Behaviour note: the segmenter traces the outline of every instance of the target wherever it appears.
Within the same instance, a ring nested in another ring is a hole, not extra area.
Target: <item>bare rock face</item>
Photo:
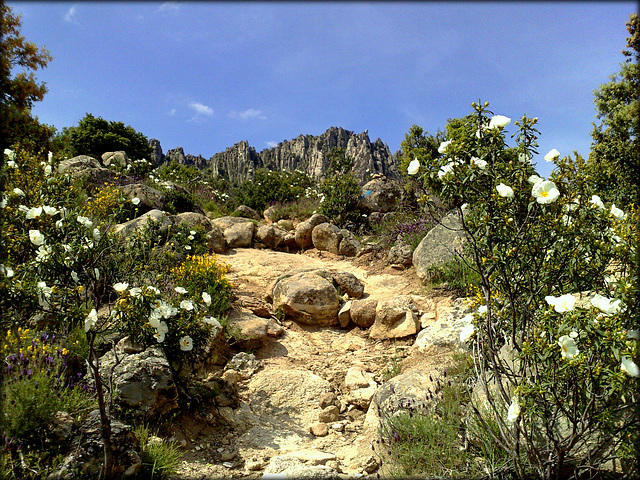
[[[312,237],[312,233],[315,227],[320,224],[329,222],[329,219],[325,216],[321,214],[315,214],[305,221],[300,223],[296,226],[295,237],[296,242],[301,249],[308,249],[313,247],[314,245]]]
[[[379,300],[368,298],[366,299],[360,299],[351,301],[350,317],[354,324],[355,324],[362,328],[369,328],[375,322],[376,316],[376,308]]]
[[[364,285],[356,276],[349,272],[341,271],[339,272],[331,272],[331,276],[335,284],[342,292],[347,294],[351,298],[360,299],[364,293]]]
[[[313,228],[312,233],[312,241],[315,248],[322,251],[328,251],[331,253],[338,254],[339,250],[340,242],[342,240],[343,236],[338,227],[328,222],[320,224]]]
[[[413,251],[410,245],[405,243],[401,243],[393,246],[388,252],[387,259],[390,265],[396,265],[406,267],[410,266],[412,263],[413,255]]]
[[[113,166],[122,168],[126,166],[129,162],[129,158],[125,151],[118,151],[114,152],[105,152],[102,156],[102,162],[105,167],[109,167]]]
[[[376,309],[376,319],[370,330],[370,337],[377,340],[384,339],[400,338],[416,334],[419,330],[420,324],[417,309],[409,296],[399,296],[391,300],[383,301],[378,302]]]
[[[154,222],[159,224],[161,233],[166,234],[171,225],[173,225],[174,221],[172,216],[160,210],[154,209],[141,216],[122,224],[114,225],[114,232],[126,236],[128,236],[138,230],[145,228],[149,223]]]
[[[178,408],[178,394],[169,363],[161,347],[149,347],[141,353],[128,355],[123,352],[119,352],[120,363],[115,367],[113,377],[113,386],[117,394],[114,401],[118,405],[128,409],[136,415],[149,416],[166,413]],[[110,370],[115,363],[114,351],[108,351],[100,360],[101,376],[106,379]]]
[[[207,232],[208,246],[210,251],[220,254],[226,253],[227,249],[227,245],[226,240],[223,233],[221,229],[214,225],[213,224],[211,230]]]
[[[73,478],[99,478],[104,459],[100,417],[98,409],[90,412],[71,442],[71,452],[54,471],[46,478],[50,480],[59,480]],[[113,478],[133,478],[139,473],[142,466],[139,443],[133,432],[132,427],[117,420],[111,418],[111,441],[113,448]]]
[[[229,180],[241,182],[254,177],[255,171],[263,166],[262,160],[253,147],[249,146],[248,141],[241,141],[228,148],[223,152],[215,154],[209,161],[213,175],[229,179]]]
[[[314,272],[310,271],[280,276],[274,283],[272,293],[274,310],[281,308],[287,316],[302,323],[312,325],[329,326],[338,324],[338,312],[340,305],[340,298],[332,282]]]
[[[150,160],[154,166],[159,166],[164,163],[165,157],[162,151],[161,145],[159,140],[155,139],[149,139],[149,144],[152,148],[152,152]]]
[[[413,253],[412,261],[418,276],[421,280],[427,279],[429,267],[443,263],[453,258],[456,254],[462,252],[467,237],[462,229],[462,224],[456,213],[452,213],[443,218],[440,224],[431,229],[423,239]]]
[[[384,177],[379,177],[367,182],[362,188],[362,195],[359,201],[359,207],[365,213],[369,214],[375,212],[379,212],[384,213],[394,211],[400,203],[403,195],[403,190],[399,183]]]
[[[123,186],[118,188],[130,200],[136,197],[140,199],[140,203],[138,205],[138,214],[143,214],[151,210],[163,210],[165,203],[165,196],[159,191],[144,184],[137,183]]]
[[[223,233],[229,248],[243,248],[250,247],[252,243],[255,230],[255,225],[251,220],[240,217],[227,216],[214,219],[212,221],[214,225],[221,229]]]

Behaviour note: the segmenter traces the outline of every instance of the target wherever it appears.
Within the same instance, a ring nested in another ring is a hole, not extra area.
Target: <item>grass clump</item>
[[[134,430],[134,434],[139,442],[141,450],[141,457],[142,467],[137,477],[140,480],[144,479],[163,480],[169,479],[175,476],[182,454],[179,445],[173,442],[169,442],[151,435],[148,426],[143,424],[137,426]]]

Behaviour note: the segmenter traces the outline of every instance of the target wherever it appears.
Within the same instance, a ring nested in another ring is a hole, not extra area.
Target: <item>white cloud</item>
[[[73,23],[77,23],[75,16],[77,12],[76,6],[72,6],[63,17],[66,22]]]
[[[166,2],[161,5],[160,4],[159,10],[161,13],[165,13],[171,15],[175,15],[179,12],[180,8],[180,6],[175,2]]]
[[[190,101],[189,106],[199,114],[209,115],[213,115],[214,112],[212,108],[200,103],[196,102],[191,102]]]
[[[167,113],[167,115],[171,116],[175,115],[176,111],[176,110],[177,109],[174,108],[170,109]]]
[[[233,119],[243,120],[254,119],[265,120],[266,118],[262,111],[251,108],[247,109],[247,110],[240,112],[235,111],[231,111],[228,116]]]
[[[265,143],[268,148],[273,148],[277,146],[279,142],[269,141]]]

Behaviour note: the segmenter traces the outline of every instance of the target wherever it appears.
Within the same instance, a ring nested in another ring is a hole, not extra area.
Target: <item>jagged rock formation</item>
[[[152,148],[152,152],[150,160],[153,165],[158,166],[165,162],[165,158],[160,143],[159,139],[149,139],[149,144]]]
[[[332,127],[319,136],[301,135],[291,140],[281,142],[275,147],[266,149],[259,153],[245,141],[241,141],[206,160],[201,156],[185,155],[181,147],[170,150],[163,156],[157,140],[151,139],[150,143],[154,148],[154,163],[158,165],[164,162],[174,161],[186,165],[193,165],[199,168],[210,168],[213,175],[219,176],[235,182],[239,182],[252,178],[258,168],[264,168],[277,171],[292,171],[298,169],[320,182],[326,175],[329,164],[326,156],[334,147],[344,149],[347,155],[354,160],[353,174],[362,186],[376,174],[381,174],[392,179],[399,178],[397,158],[379,138],[372,143],[366,130],[359,134],[337,127]],[[155,150],[157,145],[160,154]]]

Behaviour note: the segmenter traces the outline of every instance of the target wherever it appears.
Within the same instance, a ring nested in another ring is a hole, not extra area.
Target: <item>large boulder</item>
[[[255,233],[255,238],[269,248],[274,250],[285,246],[285,239],[287,238],[288,232],[280,228],[274,224],[260,226]]]
[[[334,283],[342,293],[346,293],[349,297],[358,299],[362,297],[364,293],[364,285],[356,276],[349,272],[343,271],[329,273],[332,278]]]
[[[207,232],[211,231],[214,227],[212,223],[206,215],[200,213],[194,212],[184,212],[174,216],[175,227],[185,224],[192,226],[202,226],[205,230]]]
[[[129,162],[129,158],[125,151],[118,151],[114,152],[105,152],[102,156],[102,164],[106,167],[113,167],[124,168]]]
[[[159,210],[163,210],[165,203],[165,196],[159,191],[141,183],[136,183],[123,186],[119,188],[127,198],[131,200],[135,197],[140,198],[140,203],[138,204],[139,214],[142,214],[154,209]]]
[[[235,212],[241,217],[256,220],[258,221],[261,220],[260,214],[257,211],[250,207],[245,205],[241,205],[236,208]]]
[[[350,318],[353,323],[362,328],[369,328],[375,322],[376,316],[376,308],[378,303],[377,299],[367,298],[365,299],[351,300]]]
[[[338,324],[338,312],[340,305],[340,299],[337,291],[332,282],[314,271],[305,271],[297,273],[284,275],[276,279],[272,287],[273,310],[282,309],[285,314],[295,320],[305,324],[327,326]]]
[[[214,225],[212,227],[207,233],[208,244],[209,250],[219,254],[224,254],[227,250],[227,243],[224,235],[221,229]]]
[[[362,245],[349,230],[341,229],[340,232],[343,235],[338,248],[338,254],[347,256],[351,257],[355,257],[362,249]]]
[[[178,393],[169,362],[164,352],[160,346],[152,346],[139,353],[126,354],[123,350],[118,352],[119,363],[117,363],[113,349],[100,358],[100,376],[107,379],[113,367],[113,374],[112,383],[114,390],[114,401],[116,405],[134,415],[141,416],[148,418],[157,414],[165,414],[178,408]]]
[[[96,191],[102,188],[107,184],[112,185],[125,185],[135,183],[133,178],[103,167],[98,160],[92,157],[84,155],[80,155],[75,157],[61,161],[58,167],[58,173],[68,172],[74,178],[84,180],[88,186],[88,191],[91,195]]]
[[[457,254],[461,254],[466,240],[466,235],[462,228],[462,224],[457,213],[451,213],[443,218],[440,223],[427,233],[413,253],[412,261],[418,276],[421,280],[425,280],[428,276],[428,271],[430,267],[444,263],[451,259]]]
[[[376,309],[376,319],[370,330],[369,337],[377,340],[384,339],[400,338],[409,336],[418,333],[420,324],[417,309],[410,296],[399,296],[393,299],[378,302]]]
[[[99,410],[90,412],[71,441],[71,452],[57,467],[52,473],[47,476],[47,480],[57,480],[79,478],[99,478],[103,466],[104,456],[101,421]],[[132,427],[113,418],[111,418],[111,440],[113,460],[113,478],[136,478],[140,471],[142,466],[140,454],[140,444],[135,435]]]
[[[325,216],[321,214],[315,214],[303,222],[301,222],[296,226],[295,237],[296,242],[301,249],[308,249],[314,246],[312,237],[312,233],[315,227],[320,224],[329,222],[329,219]]]
[[[226,216],[214,219],[213,219],[212,223],[222,230],[225,239],[229,248],[247,248],[251,246],[256,227],[252,220],[240,217]]]
[[[116,225],[113,228],[115,233],[127,237],[137,231],[141,231],[150,224],[154,223],[159,224],[161,234],[167,234],[169,229],[174,223],[173,217],[167,213],[156,209],[155,209],[125,223]]]
[[[312,231],[312,243],[315,248],[321,251],[327,251],[331,253],[338,254],[340,245],[343,235],[338,227],[330,223],[326,222],[314,227]]]
[[[402,242],[391,247],[387,255],[387,260],[391,266],[398,266],[407,267],[412,264],[413,251],[410,245]]]
[[[359,201],[359,207],[364,213],[368,214],[374,212],[380,212],[384,213],[396,210],[402,198],[403,193],[402,189],[398,183],[383,176],[374,179],[365,184],[362,188],[362,192]]]
[[[414,348],[424,350],[431,346],[446,347],[463,347],[464,345],[460,339],[460,333],[472,320],[465,316],[472,311],[469,300],[461,298],[455,300],[452,306],[446,308],[446,313],[440,309],[437,320],[419,332],[414,343]]]

